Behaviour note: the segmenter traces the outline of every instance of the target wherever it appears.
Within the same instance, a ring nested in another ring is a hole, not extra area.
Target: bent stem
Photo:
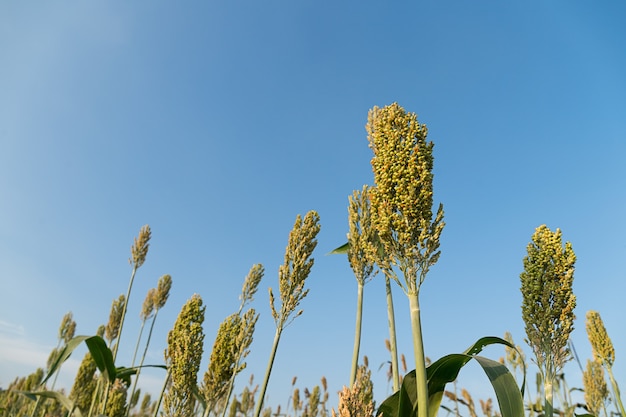
[[[353,386],[356,380],[357,371],[358,365],[358,361],[360,346],[362,323],[363,297],[363,293],[364,285],[359,282],[357,292],[357,308],[356,317],[355,336],[353,352],[351,369],[350,378],[350,387],[354,387]]]
[[[426,368],[425,358],[423,346],[422,334],[418,293],[409,293],[408,295],[410,306],[410,311],[412,330],[416,372],[417,403],[418,405],[418,417],[428,417],[428,392]]]

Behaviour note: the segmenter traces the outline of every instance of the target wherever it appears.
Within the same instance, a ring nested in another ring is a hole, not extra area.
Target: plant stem
[[[416,385],[417,391],[418,417],[428,417],[428,391],[426,369],[425,358],[423,344],[418,294],[417,292],[408,294],[410,306],[410,311],[412,330],[416,372]]]
[[[122,311],[122,314],[120,320],[120,326],[116,344],[115,343],[113,354],[113,362],[115,363],[120,342],[128,304],[131,291],[134,279],[137,269],[136,264],[133,264],[133,267],[126,296]]]
[[[611,366],[606,366],[606,367],[612,387],[614,399],[619,409],[621,416],[626,416],[626,412],[623,405],[619,388],[617,383],[614,377]]]
[[[282,331],[283,325],[281,322],[277,326],[272,348],[265,375],[263,383],[262,383],[258,401],[255,410],[254,417],[260,417],[263,405],[265,395],[269,381],[270,376],[277,350]]]
[[[544,417],[553,417],[553,377],[552,372],[547,371],[544,377],[544,392],[545,396],[544,409],[544,414],[543,412]]]
[[[388,322],[390,337],[390,346],[392,366],[392,377],[393,391],[396,392],[400,389],[400,381],[399,366],[397,348],[397,343],[395,321],[395,317],[390,279],[387,273],[385,273],[386,296],[387,304]]]
[[[154,413],[153,417],[158,417],[159,410],[162,402],[163,397],[169,381],[171,375],[171,371],[169,368],[168,370],[158,401],[155,407]]]
[[[361,336],[362,322],[363,298],[363,293],[364,285],[360,282],[358,282],[357,297],[356,325],[355,328],[355,336],[350,377],[350,388],[352,388],[356,380],[357,371]]]
[[[154,326],[159,309],[157,309],[154,314],[152,318],[151,324],[148,335],[143,354],[140,360],[134,380],[132,388],[129,397],[131,400],[136,390],[137,385],[138,381],[141,371],[147,352],[153,331]],[[130,400],[127,407],[127,415],[130,415]],[[142,325],[143,330],[143,324],[145,324],[145,320]],[[134,358],[133,360],[133,367],[134,365]]]

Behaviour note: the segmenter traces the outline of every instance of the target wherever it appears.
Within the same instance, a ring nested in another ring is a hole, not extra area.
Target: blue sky
[[[284,331],[268,391],[270,403],[286,404],[294,375],[301,390],[328,378],[332,404],[336,404],[336,391],[349,381],[357,287],[345,257],[324,255],[346,240],[348,194],[373,181],[365,128],[369,108],[397,102],[429,126],[429,139],[435,142],[435,201],[444,203],[447,225],[442,238],[442,256],[422,287],[421,298],[426,354],[433,359],[464,349],[481,336],[510,333],[525,350],[519,279],[526,246],[536,226],[560,227],[578,256],[574,285],[578,300],[576,328],[572,337],[582,362],[591,355],[583,325],[586,310],[599,310],[616,347],[615,373],[619,382],[626,383],[626,327],[623,308],[626,191],[626,6],[620,2],[538,1],[426,2],[207,2],[6,2],[0,4],[0,249],[0,387],[44,365],[64,313],[73,311],[78,334],[90,334],[107,321],[112,300],[127,291],[129,249],[141,226],[148,223],[154,232],[147,261],[138,273],[131,298],[120,360],[130,361],[139,325],[139,311],[146,292],[166,273],[173,276],[172,296],[160,314],[147,361],[162,364],[166,335],[185,301],[198,292],[207,306],[205,326],[207,358],[219,323],[237,309],[242,280],[253,263],[262,263],[267,271],[254,305],[261,314],[242,384],[253,374],[261,382],[275,331],[268,304],[267,287],[277,288],[277,273],[295,216],[317,209],[322,225],[303,315]],[[384,371],[377,368],[387,360],[384,341],[388,336],[382,279],[366,285],[362,354],[369,356],[378,402],[389,393]],[[400,350],[413,366],[407,299],[395,288]],[[459,383],[479,397],[491,396],[483,376],[469,369]],[[69,386],[82,352],[72,356],[59,382]],[[570,362],[565,371],[571,386],[583,386],[576,365]],[[146,389],[160,386],[163,376],[157,372],[146,375]],[[494,358],[504,355],[500,348],[485,353]]]

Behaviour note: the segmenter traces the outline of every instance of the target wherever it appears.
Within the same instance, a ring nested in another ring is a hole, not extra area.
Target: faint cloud
[[[54,347],[50,345],[37,343],[26,338],[23,326],[0,320],[0,387],[5,387],[16,378],[28,376],[39,368],[45,368],[50,353]],[[80,364],[79,360],[70,357],[62,366],[57,385],[58,388],[64,387],[69,389]]]
[[[0,333],[5,333],[17,336],[23,336],[25,335],[25,331],[23,326],[18,324],[11,323],[0,319]]]

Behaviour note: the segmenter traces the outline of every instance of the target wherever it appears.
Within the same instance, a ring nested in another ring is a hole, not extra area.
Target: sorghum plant
[[[319,216],[316,211],[310,211],[304,216],[304,220],[299,214],[289,235],[288,244],[286,248],[284,264],[280,266],[278,271],[280,304],[277,309],[273,292],[269,287],[269,291],[271,312],[275,322],[276,330],[270,356],[255,411],[255,417],[261,416],[264,398],[282,332],[286,326],[302,313],[302,310],[295,311],[310,290],[304,288],[306,280],[314,263],[312,254],[317,244],[317,235],[320,231]]]
[[[609,394],[602,365],[602,363],[596,360],[587,360],[586,370],[583,373],[584,399],[589,411],[596,416],[600,416],[600,411],[603,411],[606,417],[607,414],[605,406]]]
[[[355,383],[357,373],[362,325],[363,297],[364,285],[374,275],[374,261],[371,256],[372,251],[371,247],[376,245],[377,240],[375,231],[371,223],[370,203],[368,193],[369,187],[365,185],[361,191],[355,191],[349,198],[349,218],[348,249],[347,254],[349,262],[355,276],[357,283],[357,308],[356,317],[355,336],[350,377],[350,387]]]
[[[118,341],[113,351],[113,361],[115,362],[119,346],[119,341],[120,340],[127,308],[127,304],[129,300],[136,271],[142,266],[145,261],[148,252],[151,235],[151,230],[149,226],[145,225],[140,230],[138,237],[134,239],[134,243],[131,247],[131,257],[129,258],[129,262],[132,266],[132,270],[127,293],[125,298],[126,302],[123,307],[121,315],[118,339]]]
[[[613,398],[621,415],[626,417],[626,411],[622,402],[618,384],[613,375],[612,368],[615,358],[615,353],[614,348],[600,315],[597,311],[588,311],[586,315],[586,329],[592,348],[592,352],[595,360],[601,363],[607,371],[612,386]]]
[[[393,276],[409,299],[416,369],[418,417],[428,417],[428,392],[425,359],[421,329],[419,290],[431,266],[435,264],[440,256],[439,239],[445,224],[443,220],[443,205],[439,205],[436,215],[433,219],[433,143],[426,140],[427,127],[419,123],[414,113],[407,113],[397,102],[383,108],[374,107],[369,113],[367,127],[369,145],[374,154],[371,163],[373,169],[375,186],[370,193],[371,199],[372,220],[390,264],[401,270],[403,281]]]
[[[562,232],[558,229],[554,233],[545,225],[541,225],[535,231],[527,248],[527,255],[523,261],[524,270],[520,275],[522,299],[522,312],[528,343],[532,349],[542,377],[545,397],[544,410],[545,416],[549,417],[553,416],[553,392],[557,374],[571,355],[568,345],[569,336],[573,330],[574,312],[576,298],[573,292],[574,266],[576,258],[570,242],[562,243]]]
[[[163,415],[167,417],[186,417],[192,415],[195,405],[194,394],[197,384],[197,377],[202,357],[204,335],[202,327],[204,320],[205,308],[199,295],[195,293],[182,308],[172,329],[168,334],[167,341],[168,345],[165,354],[165,360],[168,367],[168,376],[170,382],[163,398]]]
[[[135,377],[131,394],[135,391],[141,371],[150,343],[154,327],[158,313],[165,305],[169,296],[172,284],[172,278],[168,273],[159,278],[158,284],[156,289],[151,289],[148,294],[143,306],[142,312],[142,316],[151,315],[151,323],[144,349]]]

